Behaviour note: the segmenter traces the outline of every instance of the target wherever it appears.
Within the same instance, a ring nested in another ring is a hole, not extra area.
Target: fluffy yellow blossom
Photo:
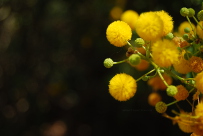
[[[162,36],[164,36],[171,32],[173,29],[173,23],[172,18],[168,13],[163,10],[162,11],[158,11],[156,12],[159,17],[160,17],[163,22],[163,31]]]
[[[201,26],[197,25],[196,30],[198,36],[202,39],[203,39],[203,30],[199,27]],[[200,21],[199,23],[203,28],[203,21]]]
[[[193,34],[192,29],[188,21],[185,21],[181,23],[178,28],[178,31],[181,36],[186,33],[184,31],[184,30],[186,27],[190,28],[190,29]],[[192,26],[195,30],[195,26],[192,22]]]
[[[186,73],[191,72],[191,69],[189,65],[189,61],[184,58],[185,50],[183,50],[180,55],[179,54],[178,60],[173,63],[173,66],[175,70],[176,71],[181,74],[188,74]]]
[[[189,60],[189,64],[192,71],[196,73],[200,73],[199,72],[203,71],[203,62],[202,58],[194,56],[192,56]]]
[[[116,100],[121,101],[126,101],[132,97],[133,97],[137,90],[137,85],[136,81],[133,77],[129,75],[124,73],[121,73],[116,75],[110,80],[109,87],[109,92]]]
[[[158,76],[156,76],[148,80],[148,85],[152,86],[152,88],[154,91],[161,90],[166,90],[167,87],[166,86],[161,79],[160,76],[156,75]],[[164,74],[162,75],[165,80],[169,86],[170,85],[172,84],[172,78],[166,74]]]
[[[195,115],[198,116],[203,116],[203,102],[199,102],[201,103],[198,103],[195,109]]]
[[[199,73],[198,73],[194,79],[195,81],[195,85],[198,91],[201,91],[199,92],[203,93],[203,71]]]
[[[180,116],[176,116],[176,118],[178,125],[180,129],[181,130],[186,133],[190,133],[193,132],[191,124],[193,120],[191,117],[191,113],[186,113],[188,112],[181,111]]]
[[[122,21],[115,21],[111,23],[108,27],[106,31],[106,35],[109,42],[115,46],[120,47],[124,46],[126,45],[128,40],[130,40],[132,36],[132,32],[130,26],[126,23]]]
[[[163,33],[163,22],[161,18],[155,13],[157,12],[147,12],[140,14],[140,15],[135,24],[135,29],[138,35],[145,40],[150,41],[154,41],[160,38],[161,38],[161,37]]]
[[[132,10],[127,10],[124,12],[123,13],[121,16],[121,20],[127,23],[131,28],[132,29],[136,28],[135,27],[136,20],[138,19],[139,15],[136,11]]]
[[[123,11],[119,6],[115,6],[111,9],[110,14],[111,18],[115,20],[121,19],[120,18],[120,17],[123,12]]]
[[[174,62],[178,60],[179,52],[177,48],[177,47],[174,42],[173,42],[169,40],[165,39],[163,40],[159,40],[154,43],[152,47],[152,53],[153,59],[156,64],[161,67],[167,67],[171,66]]]
[[[178,91],[174,97],[176,100],[180,101],[181,100],[185,100],[189,95],[188,91],[184,86],[180,85],[176,86]]]
[[[158,93],[154,92],[150,93],[150,95],[148,97],[148,102],[151,106],[155,106],[157,102],[160,102],[161,101],[161,97]]]
[[[177,46],[182,48],[189,45],[190,44],[181,37],[175,36],[172,40]]]

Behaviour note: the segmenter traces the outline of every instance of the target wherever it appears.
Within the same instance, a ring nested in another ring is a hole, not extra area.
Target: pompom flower
[[[163,40],[159,40],[154,43],[152,47],[152,53],[153,59],[156,64],[161,67],[167,67],[171,66],[174,62],[178,60],[179,52],[177,48],[177,47],[174,42],[173,42],[169,40],[165,39]]]
[[[201,103],[198,103],[195,109],[195,115],[198,116],[203,116],[203,102],[199,102]]]
[[[118,20],[123,12],[122,8],[118,7],[120,6],[115,6],[111,9],[110,14],[111,18],[115,20]]]
[[[185,21],[181,23],[178,28],[178,31],[181,36],[184,34],[185,34],[184,28],[185,29],[186,27],[190,28],[191,31],[192,29],[190,23],[187,21]],[[195,30],[195,26],[192,22],[192,26]],[[191,32],[193,33],[192,30]]]
[[[121,20],[127,23],[131,28],[132,29],[133,29],[135,28],[135,24],[139,16],[139,15],[136,11],[132,10],[126,10],[126,11],[122,13],[121,18]]]
[[[176,100],[180,101],[181,100],[185,100],[189,95],[188,91],[184,86],[180,85],[176,86],[178,91],[174,97]]]
[[[157,12],[147,12],[140,14],[139,18],[137,20],[135,25],[135,29],[138,35],[145,40],[150,41],[154,41],[162,37],[163,31],[163,22],[161,18],[155,13]]]
[[[202,39],[203,39],[203,31],[199,25],[197,25],[196,30],[198,36]],[[203,21],[200,21],[199,23],[203,28]]]
[[[178,60],[173,63],[173,66],[175,70],[176,71],[181,74],[186,74],[192,71],[191,70],[191,69],[189,65],[189,61],[184,58],[185,51],[181,51],[183,52],[179,55]]]
[[[203,71],[203,62],[202,58],[194,56],[192,56],[189,60],[189,64],[192,71],[196,73],[200,73],[199,72]]]
[[[126,23],[122,21],[115,21],[111,23],[107,28],[106,33],[107,39],[110,43],[114,45],[114,46],[121,47],[126,45],[128,40],[130,40],[132,36],[132,32],[130,26]]]
[[[162,10],[163,11],[158,11],[156,12],[159,17],[160,17],[163,22],[163,31],[162,36],[165,36],[173,30],[173,24],[172,17],[166,12]]]
[[[148,85],[152,86],[152,88],[154,91],[161,90],[166,90],[167,87],[163,82],[160,77],[160,75],[159,77],[158,75],[154,77],[149,79],[148,81]],[[162,74],[163,77],[169,86],[170,85],[172,84],[172,78],[166,74]]]
[[[133,77],[129,75],[124,73],[121,73],[116,75],[110,80],[109,87],[109,92],[116,100],[121,101],[126,101],[131,98],[133,97],[137,90],[137,85],[136,81]]]
[[[203,71],[199,73],[198,73],[194,79],[196,88],[198,88],[196,89],[202,93],[203,93]]]
[[[151,106],[155,106],[156,104],[157,103],[161,101],[161,97],[158,93],[154,92],[152,92],[148,97],[148,102]]]

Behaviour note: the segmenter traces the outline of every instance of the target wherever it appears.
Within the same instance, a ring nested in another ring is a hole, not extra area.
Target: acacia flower
[[[131,98],[133,97],[137,90],[137,85],[136,81],[133,77],[129,75],[124,73],[121,73],[116,75],[110,80],[109,85],[109,92],[116,100],[121,101],[126,101]]]
[[[175,70],[176,71],[181,74],[186,74],[192,71],[191,70],[191,69],[189,65],[189,61],[184,58],[185,50],[183,50],[180,55],[179,54],[178,60],[173,63],[173,66]]]
[[[150,41],[154,41],[160,38],[161,38],[161,37],[163,33],[163,22],[161,18],[155,13],[157,12],[147,12],[140,14],[140,15],[135,24],[135,29],[138,35],[145,40]]]
[[[152,86],[152,88],[154,91],[161,90],[166,90],[167,87],[163,82],[160,77],[160,75],[159,77],[158,75],[154,77],[149,79],[148,81],[148,85]],[[162,75],[164,79],[167,83],[169,85],[173,84],[172,83],[172,78],[166,74],[162,74]]]
[[[194,79],[196,88],[198,88],[196,89],[202,93],[203,93],[203,71],[199,73],[198,73]]]
[[[157,103],[161,101],[161,97],[158,93],[154,92],[150,93],[150,95],[148,97],[148,102],[151,106],[155,106],[156,104]]]
[[[203,32],[200,26],[199,25],[203,26],[203,21],[200,21],[198,26],[197,24],[196,31],[197,35],[202,39],[203,39]]]
[[[132,29],[133,29],[135,28],[135,24],[139,16],[139,15],[136,11],[132,10],[126,10],[126,11],[122,13],[121,18],[121,20],[127,23],[131,28]]]
[[[186,33],[184,30],[186,28],[188,28],[192,30],[190,23],[187,21],[185,21],[181,23],[178,28],[178,31],[181,36]],[[195,29],[195,25],[192,23],[191,23],[193,28]],[[193,31],[192,33],[194,34]]]
[[[203,71],[203,62],[202,58],[194,56],[192,56],[189,60],[189,64],[192,71],[196,73],[200,73],[199,72]]]
[[[162,40],[159,40],[154,43],[152,47],[152,53],[153,59],[156,64],[161,67],[167,67],[171,66],[174,62],[178,60],[179,52],[177,48],[177,47],[174,42],[166,39]]]
[[[163,31],[162,36],[165,36],[173,30],[173,23],[172,18],[168,13],[163,10],[161,11],[157,11],[156,14],[160,17],[163,22]]]
[[[132,36],[132,32],[130,26],[126,23],[122,21],[115,21],[111,23],[107,28],[106,33],[107,39],[110,43],[114,45],[114,46],[121,47],[126,45],[128,40],[130,40]]]
[[[176,100],[180,101],[181,100],[185,100],[189,95],[188,91],[183,85],[179,85],[177,86],[176,86],[178,91],[174,97]]]
[[[195,115],[198,116],[203,116],[203,102],[199,102],[196,107],[195,110]]]

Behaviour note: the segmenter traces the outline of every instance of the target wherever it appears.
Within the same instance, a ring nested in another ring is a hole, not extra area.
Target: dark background
[[[160,0],[0,0],[0,102],[0,136],[7,136],[105,136],[130,136],[141,135],[172,136],[176,135],[181,136],[189,135],[180,131],[177,125],[173,125],[171,120],[164,118],[153,109],[147,102],[148,95],[152,90],[144,81],[138,81],[138,90],[135,96],[127,102],[119,102],[113,99],[108,92],[108,82],[115,74],[124,72],[136,78],[145,73],[137,71],[127,64],[117,65],[110,69],[106,69],[103,65],[103,59],[110,57],[116,61],[122,60],[125,56],[126,48],[118,48],[113,46],[107,41],[105,32],[107,27],[113,20],[109,14],[111,9],[115,6],[120,6],[123,10],[132,9],[140,13],[148,11],[165,10],[173,17],[175,28],[186,18],[180,16],[179,11],[181,7],[191,7],[198,11],[201,9],[201,0],[170,0],[166,1]],[[166,103],[171,102],[171,98],[165,97],[165,92],[160,92]],[[176,107],[171,106],[168,111],[170,115],[171,109]]]

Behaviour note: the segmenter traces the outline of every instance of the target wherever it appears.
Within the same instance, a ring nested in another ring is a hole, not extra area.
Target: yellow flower
[[[192,71],[191,70],[191,69],[189,65],[189,61],[185,59],[184,58],[185,51],[181,51],[183,52],[179,55],[178,60],[173,63],[173,66],[176,72],[177,70],[177,72],[182,74],[186,74]]]
[[[120,7],[116,6],[112,8],[110,12],[110,17],[111,15],[112,19],[117,20],[119,19],[123,11]]]
[[[161,97],[158,93],[154,92],[152,92],[148,97],[148,102],[151,106],[155,106],[157,102],[160,102],[161,101]]]
[[[201,26],[197,25],[196,30],[198,36],[202,39],[203,39],[203,30],[199,27]],[[203,21],[200,21],[199,23],[203,28]]]
[[[127,44],[127,41],[131,39],[132,35],[132,32],[130,26],[126,23],[122,21],[115,21],[111,23],[108,27],[106,31],[107,40],[112,44],[115,46],[120,47],[121,47]]]
[[[179,52],[176,45],[175,44],[175,43],[169,40],[163,39],[165,40],[159,40],[154,43],[152,47],[152,53],[153,59],[156,64],[161,67],[167,67],[171,66],[174,62],[178,60]]]
[[[171,32],[173,29],[173,24],[172,17],[166,12],[162,10],[163,11],[158,11],[156,12],[159,17],[160,17],[163,22],[163,31],[162,36],[164,36]]]
[[[163,82],[160,77],[160,75],[159,77],[158,75],[148,80],[148,85],[152,86],[152,88],[154,91],[161,90],[166,90],[167,87]],[[172,84],[172,78],[166,74],[164,74],[162,75],[165,80],[169,86],[170,85]]]
[[[203,102],[199,102],[201,103],[198,103],[195,109],[195,115],[198,116],[203,116]]]
[[[181,23],[178,28],[178,31],[181,36],[186,33],[184,31],[184,30],[186,27],[190,28],[191,32],[194,34],[192,31],[192,29],[188,21],[185,21]],[[195,26],[192,22],[192,26],[195,30]]]
[[[180,101],[181,100],[185,100],[189,95],[188,91],[187,90],[184,86],[180,85],[178,85],[177,87],[176,85],[178,92],[174,97],[176,100]]]
[[[163,33],[163,22],[161,18],[155,13],[157,12],[144,12],[146,13],[142,13],[137,20],[135,24],[135,28],[138,35],[145,40],[150,41],[154,41],[160,38],[161,38],[161,37]]]
[[[137,85],[136,81],[133,77],[129,75],[124,73],[121,73],[116,75],[110,80],[109,87],[109,92],[116,100],[121,101],[126,101],[131,98],[133,97],[137,90]]]
[[[203,92],[203,71],[199,73],[198,73],[194,79],[195,81],[195,83],[197,90],[201,92],[202,94]]]
[[[136,28],[135,27],[136,20],[137,20],[139,16],[137,12],[133,10],[128,10],[124,12],[123,13],[121,16],[121,20],[127,23],[131,28],[132,29]]]
[[[192,71],[196,73],[200,73],[199,72],[203,71],[203,62],[202,58],[194,56],[192,56],[189,60],[189,64]]]

